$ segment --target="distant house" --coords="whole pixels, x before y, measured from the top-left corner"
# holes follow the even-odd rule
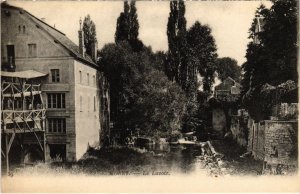
[[[240,84],[235,81],[235,80],[230,77],[227,77],[224,81],[215,87],[214,96],[215,98],[220,99],[225,98],[223,97],[228,97],[232,96],[233,97],[237,97],[240,93],[241,88]]]
[[[239,97],[241,87],[239,83],[238,83],[230,77],[227,77],[223,82],[216,86],[215,85],[214,95],[209,101],[209,103],[212,109],[212,126],[213,132],[217,133],[219,137],[223,137],[226,132],[230,129],[230,116],[236,112],[237,111],[237,107],[236,103]]]
[[[22,71],[33,70],[48,75],[41,79],[42,89],[43,107],[46,107],[45,144],[45,150],[46,160],[53,158],[59,157],[68,161],[74,161],[80,159],[86,151],[88,144],[92,145],[99,141],[99,136],[104,127],[109,127],[109,106],[108,85],[105,80],[96,63],[96,52],[93,52],[93,56],[89,56],[84,52],[83,35],[81,26],[79,30],[79,47],[75,44],[63,33],[23,9],[2,3],[1,8],[1,71],[21,72]],[[14,141],[13,146],[18,144],[18,141]],[[107,110],[103,110],[104,106]]]

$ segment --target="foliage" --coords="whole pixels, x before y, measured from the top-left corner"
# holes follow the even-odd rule
[[[169,132],[180,129],[182,116],[185,111],[185,104],[186,100],[184,95],[180,88],[174,83],[170,82],[164,74],[164,73],[155,68],[154,64],[156,61],[150,49],[146,49],[140,52],[133,52],[131,46],[126,42],[122,42],[116,45],[112,44],[104,46],[100,53],[101,58],[100,63],[103,67],[104,71],[108,78],[111,86],[111,111],[113,119],[116,123],[116,126],[122,129],[134,129],[138,128],[141,129],[141,133],[149,135],[155,135],[156,130]]]
[[[135,4],[135,1],[131,1],[129,6],[128,1],[124,1],[124,8],[123,12],[120,13],[120,15],[117,20],[117,25],[115,35],[115,43],[119,43],[123,41],[128,41],[132,47],[134,51],[140,51],[143,47],[144,46],[142,42],[138,39],[139,31],[139,24],[138,20],[137,11]]]
[[[217,52],[215,41],[212,35],[211,36],[211,31],[210,27],[206,25],[202,25],[200,22],[196,21],[194,25],[188,30],[187,36],[187,40],[189,47],[189,63],[196,68],[200,75],[204,77],[203,84],[203,88],[205,92],[210,92],[214,80],[215,64],[217,56],[216,50]]]
[[[267,70],[269,70],[265,72],[269,75],[267,82],[272,85],[277,85],[286,81],[290,79],[291,80],[298,82],[297,65],[298,48],[297,41],[297,31],[298,17],[297,0],[273,0],[274,5],[271,7],[270,11],[265,14],[265,20],[264,31],[260,35],[263,48],[266,54],[266,63],[265,65]]]
[[[253,118],[258,120],[267,116],[271,114],[271,110],[273,106],[279,103],[282,99],[286,95],[293,90],[294,90],[298,87],[294,81],[289,80],[285,82],[276,86],[271,86],[273,85],[266,84],[252,88],[244,95],[244,103],[248,105],[249,112],[250,114]],[[258,111],[256,107],[260,107]]]
[[[84,44],[86,51],[86,53],[90,56],[92,56],[93,49],[95,49],[95,45],[97,44],[96,32],[96,28],[94,22],[91,20],[90,15],[87,15],[84,19],[83,23],[83,27],[84,39]]]
[[[178,64],[175,64],[177,55],[176,56],[176,52],[178,52],[178,49],[176,43],[176,35],[177,37],[176,30],[176,24],[178,16],[178,2],[176,1],[170,1],[170,10],[167,27],[168,47],[169,48],[168,53],[168,59],[166,67],[166,73],[170,80],[174,81],[175,79],[178,80]],[[176,75],[176,79],[175,77]]]
[[[178,1],[170,1],[170,12],[167,26],[168,46],[169,46],[168,57],[166,68],[166,73],[170,80],[175,81],[186,91],[187,87],[188,73],[188,65],[187,50],[186,29],[185,8],[184,1],[180,0]]]
[[[237,65],[237,61],[236,60],[229,57],[224,57],[222,58],[218,58],[216,64],[216,71],[220,80],[223,81],[228,77],[230,77],[234,79],[234,80],[239,82],[241,75],[241,70],[240,66]]]
[[[254,18],[250,31],[250,37],[254,40],[249,43],[246,55],[247,60],[242,66],[244,73],[242,82],[243,90],[242,92],[244,105],[249,109],[251,109],[250,113],[251,117],[255,114],[266,114],[270,111],[268,107],[271,107],[271,101],[264,99],[259,95],[263,85],[268,84],[275,86],[290,80],[294,81],[297,85],[298,81],[297,68],[297,52],[298,48],[297,41],[297,19],[298,15],[297,4],[295,0],[274,0],[271,8],[267,9],[263,6],[259,7],[256,12],[256,18]],[[263,18],[263,22],[262,24],[263,30],[257,33],[256,29],[256,25],[258,21],[257,17]],[[255,109],[254,106],[259,101],[266,104],[262,107],[267,107],[265,111]]]

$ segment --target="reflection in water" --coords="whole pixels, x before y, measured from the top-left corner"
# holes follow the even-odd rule
[[[156,170],[165,170],[167,169],[173,172],[184,173],[191,173],[196,171],[199,166],[200,166],[197,157],[201,155],[201,151],[200,147],[193,145],[186,146],[178,145],[169,145],[168,143],[164,143],[162,144],[146,144],[142,146],[139,146],[139,148],[144,149],[153,154],[157,159],[154,164]]]

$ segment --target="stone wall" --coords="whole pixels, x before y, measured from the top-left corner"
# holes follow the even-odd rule
[[[264,126],[263,122],[255,122],[251,119],[249,119],[249,123],[248,124],[249,128],[248,145],[247,147],[248,151],[251,151],[254,158],[259,160],[263,160],[264,156],[264,144],[265,140],[264,129],[265,126]]]
[[[298,141],[297,142],[298,134],[298,125],[297,121],[274,121],[266,120],[265,123],[265,146],[264,144],[265,152],[264,161],[270,164],[297,165],[297,153],[298,153],[297,149]]]
[[[281,174],[285,171],[293,171],[297,168],[298,160],[298,121],[296,120],[289,121],[267,120],[255,123],[252,119],[249,119],[248,128],[249,126],[249,135],[247,149],[251,151],[253,158],[264,161],[264,172],[265,174],[269,169],[271,174]]]

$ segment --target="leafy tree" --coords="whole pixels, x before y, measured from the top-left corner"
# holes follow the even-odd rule
[[[118,44],[118,46],[114,44],[108,44],[103,47],[99,53],[100,59],[98,62],[109,82],[110,86],[110,103],[111,119],[112,121],[116,121],[119,115],[120,109],[119,109],[121,101],[121,96],[123,91],[124,85],[123,80],[120,78],[124,70],[125,72],[125,63],[122,62],[126,60],[124,58],[120,58],[120,56],[123,57],[130,55],[132,51],[128,44],[124,41]]]
[[[178,1],[170,1],[170,11],[167,28],[168,42],[169,47],[167,64],[166,73],[170,79],[170,80],[175,81],[180,84],[182,88],[186,91],[187,87],[188,71],[187,45],[186,36],[186,29],[185,8],[184,1],[180,0]]]
[[[264,77],[266,76],[259,76],[259,74],[263,75],[264,74],[264,70],[260,71],[257,69],[262,68],[264,68],[260,65],[260,61],[265,54],[263,54],[262,46],[259,44],[260,40],[259,35],[263,32],[257,32],[257,26],[258,18],[263,18],[263,14],[264,16],[268,11],[263,4],[256,10],[255,15],[255,17],[252,22],[251,26],[249,30],[249,37],[253,40],[248,44],[246,54],[246,61],[242,66],[243,74],[244,72],[243,77],[241,81],[242,87],[241,96],[245,96],[244,95],[249,89],[261,81],[258,80],[266,78]],[[254,77],[254,73],[255,71],[255,75]]]
[[[237,61],[236,60],[229,57],[226,57],[222,58],[218,58],[216,62],[216,70],[218,74],[218,77],[223,81],[228,77],[230,77],[237,81],[239,81],[241,76],[241,70],[240,66],[237,65]]]
[[[204,77],[203,82],[203,87],[204,91],[210,93],[211,89],[214,79],[215,65],[217,57],[215,40],[211,34],[211,30],[209,26],[200,24],[197,20],[194,25],[188,30],[187,35],[187,41],[189,48],[189,61],[191,68],[196,68],[200,75]]]
[[[249,43],[246,55],[247,60],[242,66],[244,73],[242,82],[243,90],[242,92],[244,105],[250,110],[251,108],[250,115],[257,115],[267,113],[269,112],[268,108],[262,112],[262,110],[255,110],[253,105],[259,101],[262,103],[259,107],[271,107],[270,105],[271,101],[263,98],[260,91],[266,87],[271,85],[276,86],[289,80],[291,80],[298,84],[297,65],[297,52],[298,48],[297,41],[297,19],[298,15],[297,2],[294,0],[274,0],[270,9],[266,9],[263,5],[256,10],[256,15],[249,31],[250,37],[254,40]],[[257,33],[256,27],[258,22],[261,22],[262,31]]]
[[[266,82],[272,85],[277,85],[284,82],[289,79],[298,82],[297,65],[298,48],[297,41],[298,11],[297,0],[273,0],[273,5],[268,12],[264,14],[265,19],[265,24],[263,28],[263,32],[260,34],[262,47],[263,47],[266,54],[265,66],[267,71],[266,72],[269,76]]]
[[[177,35],[176,31],[178,30],[176,29],[178,18],[178,2],[176,1],[170,1],[170,10],[167,27],[168,47],[168,58],[166,68],[166,73],[169,78],[169,79],[173,81],[178,80],[177,76],[178,74],[178,66],[176,62],[177,61],[176,59],[178,51],[176,40]]]
[[[151,48],[146,49],[140,52],[134,52],[128,42],[122,42],[116,45],[114,44],[109,44],[104,46],[100,53],[101,59],[99,62],[103,67],[104,71],[108,78],[111,86],[111,104],[112,118],[119,129],[140,129],[140,133],[152,136],[159,132],[172,133],[170,132],[180,130],[182,117],[185,111],[185,106],[186,100],[181,89],[174,83],[170,82],[164,74],[164,73],[155,68],[156,55],[152,53]]]
[[[122,41],[128,41],[132,47],[134,51],[140,51],[142,50],[144,46],[142,42],[143,41],[140,41],[138,37],[139,33],[139,24],[138,20],[137,11],[135,4],[135,1],[131,1],[129,6],[128,1],[124,1],[124,11],[120,13],[120,15],[118,19],[117,20],[117,25],[115,35],[115,41],[116,43],[120,43]]]
[[[90,56],[92,56],[93,49],[95,49],[95,45],[97,44],[96,32],[96,28],[94,22],[91,20],[90,15],[88,15],[84,18],[83,25],[84,40],[84,44],[86,51],[86,53]]]
[[[118,43],[122,41],[128,40],[129,38],[129,6],[128,1],[124,1],[124,8],[123,12],[120,13],[120,15],[117,20],[117,23],[115,35],[115,42]]]

